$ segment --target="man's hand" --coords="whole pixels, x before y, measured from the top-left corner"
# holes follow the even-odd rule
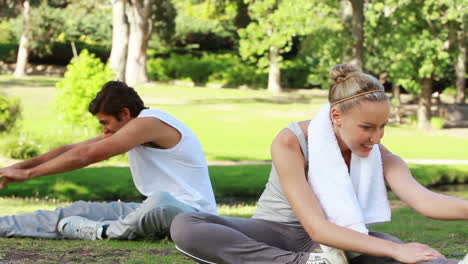
[[[0,184],[0,189],[2,189],[7,185],[10,183],[15,182],[20,182],[25,181],[29,179],[28,170],[22,169],[17,169],[9,167],[5,168],[0,169],[0,178],[3,178],[3,180]]]

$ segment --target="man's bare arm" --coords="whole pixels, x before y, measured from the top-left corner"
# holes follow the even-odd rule
[[[50,160],[72,149],[77,147],[82,146],[96,142],[106,137],[106,135],[102,135],[79,143],[67,145],[64,145],[54,149],[42,155],[20,162],[17,163],[11,166],[10,167],[10,168],[17,169],[30,169]]]

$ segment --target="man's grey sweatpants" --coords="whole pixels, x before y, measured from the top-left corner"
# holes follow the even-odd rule
[[[151,236],[156,237],[161,237],[168,236],[171,223],[174,217],[178,214],[184,212],[196,212],[196,209],[188,205],[177,200],[167,192],[160,192],[148,198],[142,203],[128,203],[120,202],[102,203],[78,201],[65,208],[58,208],[53,211],[40,210],[32,213],[0,217],[0,237],[26,237],[49,238],[55,239],[64,238],[57,232],[57,225],[60,220],[66,217],[73,216],[81,216],[96,221],[105,221],[110,223],[106,233],[108,238],[119,239],[132,239]]]
[[[185,213],[179,215],[175,218],[171,227],[171,235],[179,250],[201,263],[232,264],[306,264],[311,250],[318,246],[310,237],[302,226],[275,222],[259,219],[248,219],[229,217],[225,217],[203,213]],[[362,255],[352,259],[349,264],[402,264],[392,259],[366,255]],[[387,234],[370,231],[370,235],[399,243],[404,243],[396,238]],[[457,260],[441,259],[423,263],[430,264],[457,264]]]

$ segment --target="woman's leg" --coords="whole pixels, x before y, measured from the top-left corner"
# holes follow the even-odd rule
[[[171,227],[171,236],[181,251],[203,263],[234,263],[251,264],[296,263],[305,264],[310,256],[308,252],[314,244],[302,227],[295,226],[257,219],[248,219],[225,217],[203,213],[184,213],[175,217]]]

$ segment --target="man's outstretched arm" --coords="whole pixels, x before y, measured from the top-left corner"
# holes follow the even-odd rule
[[[146,142],[154,141],[154,137],[158,134],[158,130],[161,125],[161,121],[157,121],[153,118],[138,118],[131,121],[114,134],[92,143],[77,146],[65,152],[58,156],[30,169],[22,169],[6,168],[0,170],[0,178],[4,179],[0,184],[0,189],[12,182],[21,182],[36,177],[66,172],[85,167],[92,164],[126,152],[131,149]]]
[[[61,146],[41,155],[21,162],[16,163],[8,167],[8,168],[19,169],[29,169],[39,165],[52,159],[76,147],[96,142],[107,136],[105,135],[100,135],[100,136],[75,144],[65,145]]]

